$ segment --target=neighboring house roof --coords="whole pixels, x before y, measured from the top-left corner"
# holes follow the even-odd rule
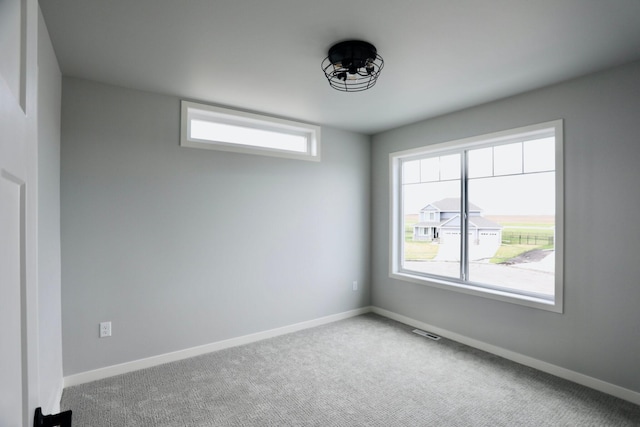
[[[441,200],[427,204],[421,211],[430,210],[435,210],[443,212],[460,212],[460,198],[446,198]],[[469,203],[469,212],[479,212],[483,210],[473,203]]]
[[[478,216],[469,217],[469,225],[481,229],[502,229],[502,226],[486,218]],[[453,228],[460,229],[460,215],[456,215],[456,216],[448,220],[444,221],[440,224],[440,228]]]
[[[460,198],[446,198],[444,199],[430,203],[420,211],[431,210],[438,210],[442,212],[451,212],[458,213],[454,217],[440,221],[424,221],[414,224],[413,228],[420,227],[455,228],[459,229],[461,227],[460,222]],[[481,216],[469,216],[469,226],[481,229],[497,229],[499,230],[503,228],[501,225]],[[482,209],[472,203],[469,203],[469,212],[481,212]]]
[[[468,222],[475,225],[479,228],[486,229],[501,229],[504,227],[503,226],[488,219],[483,217],[470,217]]]

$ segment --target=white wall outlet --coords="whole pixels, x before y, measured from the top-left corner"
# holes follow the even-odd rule
[[[358,281],[353,281],[352,284],[352,289],[353,291],[357,291],[358,289]]]
[[[111,322],[109,321],[107,322],[102,322],[100,323],[99,332],[99,336],[100,338],[109,337],[112,335],[112,331]]]

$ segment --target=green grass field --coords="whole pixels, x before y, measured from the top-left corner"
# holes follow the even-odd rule
[[[431,260],[436,256],[440,245],[429,242],[405,241],[404,250],[405,248],[405,260],[410,261]]]
[[[492,263],[503,263],[526,252],[537,249],[553,249],[552,239],[555,233],[553,217],[545,216],[530,216],[526,217],[505,216],[501,217],[487,217],[503,226],[503,243],[490,261]],[[437,254],[439,245],[431,242],[413,241],[413,225],[418,221],[418,215],[406,215],[405,220],[405,243],[404,247],[405,259],[409,261],[416,260],[432,260]]]

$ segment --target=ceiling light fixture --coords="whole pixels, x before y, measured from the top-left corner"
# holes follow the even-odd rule
[[[363,91],[374,86],[384,65],[382,57],[378,55],[375,46],[367,42],[356,40],[351,40],[338,43],[334,45],[329,49],[328,56],[322,61],[322,68],[326,77],[333,88],[340,91],[351,92]]]

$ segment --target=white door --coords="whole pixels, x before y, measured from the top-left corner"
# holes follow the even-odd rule
[[[0,173],[0,281],[1,285],[0,312],[0,379],[0,426],[24,426],[28,409],[27,395],[26,324],[25,249],[24,227],[25,223],[25,184],[17,177],[6,171],[9,167],[6,156],[2,156],[2,169]]]
[[[36,349],[30,347],[34,337],[27,333],[29,314],[28,272],[33,273],[34,268],[27,256],[27,241],[30,225],[28,211],[36,209],[27,203],[29,187],[29,162],[35,162],[31,151],[35,143],[33,108],[27,105],[28,64],[27,47],[30,39],[27,35],[27,28],[33,31],[24,16],[34,8],[29,0],[0,0],[0,427],[30,426],[30,396],[35,390],[30,384],[34,379],[28,369],[30,365],[29,354],[35,354]]]

